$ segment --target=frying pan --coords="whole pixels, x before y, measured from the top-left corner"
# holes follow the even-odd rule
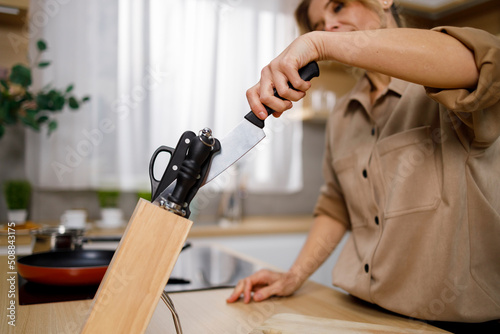
[[[79,285],[95,285],[100,283],[114,254],[114,250],[79,250],[73,251],[60,251],[44,252],[26,256],[18,259],[17,264],[18,271],[21,276],[28,281],[42,284],[53,285],[78,286]]]

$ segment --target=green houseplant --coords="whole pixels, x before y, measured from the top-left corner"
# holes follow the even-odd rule
[[[149,191],[141,191],[137,192],[137,198],[142,198],[148,201],[151,201],[152,197],[151,192]]]
[[[99,204],[101,208],[117,208],[118,206],[118,202],[120,195],[120,191],[116,190],[98,190],[97,194],[98,196]]]
[[[11,68],[10,73],[7,78],[0,78],[0,138],[3,136],[6,126],[14,125],[20,123],[38,132],[45,123],[47,126],[49,136],[57,127],[57,121],[54,117],[55,113],[61,112],[66,105],[73,110],[79,109],[81,104],[91,99],[87,96],[80,99],[72,94],[74,86],[70,83],[65,89],[57,89],[48,85],[37,91],[33,91],[32,84],[32,68],[21,64],[16,64]],[[47,45],[42,39],[37,42],[38,55],[33,67],[45,68],[52,64],[48,61],[39,61],[41,54],[47,49]]]
[[[8,210],[8,220],[17,222],[21,223],[25,222],[27,217],[28,213],[29,204],[31,196],[31,186],[28,180],[9,180],[4,182],[4,193]]]

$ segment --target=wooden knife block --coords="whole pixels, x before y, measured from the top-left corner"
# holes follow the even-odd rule
[[[145,200],[140,199],[129,222],[122,238],[95,296],[91,306],[90,312],[81,333],[85,334],[106,333],[144,333],[147,327],[182,248],[192,225],[191,221],[176,215]]]

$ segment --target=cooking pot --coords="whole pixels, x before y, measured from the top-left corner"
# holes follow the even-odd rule
[[[35,253],[51,251],[76,250],[81,250],[84,243],[95,242],[118,242],[121,240],[121,236],[85,236],[85,229],[75,228],[70,228],[60,225],[62,226],[48,227],[43,227],[32,232],[35,238],[35,243],[33,247],[32,253]]]
[[[35,238],[35,242],[32,253],[51,251],[74,250],[80,250],[84,241],[84,237],[85,229],[75,228],[70,228],[63,226],[54,226],[56,227],[46,226],[48,227],[43,227],[32,232]]]

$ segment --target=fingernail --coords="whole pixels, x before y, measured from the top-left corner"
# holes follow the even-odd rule
[[[264,119],[267,117],[267,113],[263,112],[260,112],[259,114],[259,118]]]
[[[254,300],[257,301],[261,300],[262,299],[262,295],[260,293],[256,293],[255,295],[254,293]]]

